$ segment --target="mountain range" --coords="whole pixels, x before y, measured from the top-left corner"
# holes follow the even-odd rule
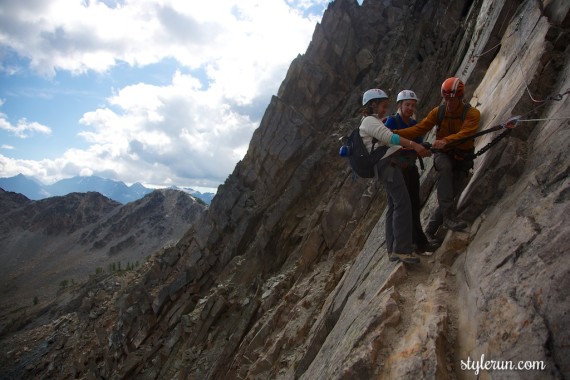
[[[98,192],[106,197],[118,202],[124,204],[140,199],[154,190],[146,187],[139,183],[128,186],[124,182],[107,179],[96,176],[77,176],[70,178],[60,180],[50,185],[45,185],[35,178],[26,176],[21,173],[13,177],[0,178],[0,187],[6,191],[14,192],[22,194],[32,200],[39,200],[54,196],[61,196],[76,192]],[[191,188],[186,188],[173,186],[171,188],[187,192],[202,201],[206,204],[210,204],[215,194],[210,192],[202,193]]]
[[[185,191],[170,189],[157,189],[133,202],[123,205],[96,192],[74,193],[33,201],[18,193],[7,192],[0,189],[0,211],[4,217],[0,221],[0,299],[0,333],[11,325],[10,321],[20,321],[18,311],[32,304],[32,300],[44,308],[51,309],[60,290],[68,285],[84,283],[91,275],[108,273],[138,267],[158,251],[176,243],[192,226],[207,207]]]

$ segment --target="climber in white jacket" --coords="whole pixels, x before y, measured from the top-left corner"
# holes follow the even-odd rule
[[[385,230],[393,235],[393,251],[390,257],[390,261],[399,261],[407,263],[418,263],[419,259],[413,255],[412,236],[412,228],[413,224],[411,202],[401,169],[391,158],[403,147],[414,149],[420,157],[429,157],[432,153],[422,145],[395,134],[383,124],[381,119],[386,112],[388,105],[388,97],[385,92],[379,89],[370,89],[363,94],[363,117],[359,129],[360,135],[369,152],[380,147],[389,147],[376,165],[379,179],[383,183],[394,206],[394,210],[391,220],[386,220],[386,225],[391,227]]]

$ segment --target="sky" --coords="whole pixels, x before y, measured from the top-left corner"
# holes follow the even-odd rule
[[[34,177],[47,184],[69,177],[95,175],[131,184],[137,182],[153,187],[178,186],[213,191],[222,184],[246,152],[253,132],[258,126],[272,95],[276,94],[292,60],[306,51],[314,30],[328,4],[329,0],[219,0],[213,1],[159,0],[7,0],[0,5],[0,177],[11,177],[20,173]]]

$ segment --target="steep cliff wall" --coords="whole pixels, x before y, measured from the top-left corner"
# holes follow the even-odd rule
[[[3,340],[16,348],[28,343],[27,350],[10,349],[2,362],[7,373],[41,377],[170,378],[432,378],[475,378],[474,371],[462,371],[461,360],[479,360],[481,353],[493,360],[542,360],[547,368],[542,371],[483,371],[486,378],[568,378],[569,319],[566,292],[570,263],[564,252],[568,238],[568,119],[568,95],[544,102],[532,102],[568,91],[569,4],[565,1],[506,0],[442,1],[363,1],[337,0],[330,4],[305,55],[294,60],[278,94],[271,101],[246,155],[217,194],[207,215],[180,242],[120,282],[104,284],[105,293],[85,295],[79,310],[63,315],[53,323]],[[353,180],[345,162],[337,156],[339,137],[358,124],[357,110],[363,90],[377,85],[393,95],[401,88],[412,88],[421,95],[420,116],[438,104],[441,80],[456,73],[466,81],[470,102],[481,110],[483,128],[500,123],[512,114],[523,114],[523,119],[555,119],[537,122],[524,122],[508,137],[476,161],[474,174],[460,204],[462,215],[472,223],[468,233],[447,233],[443,247],[419,265],[409,268],[389,262],[385,256],[383,229],[384,192],[369,181]],[[434,172],[430,164],[422,175],[425,219],[434,206]],[[489,142],[490,137],[478,140],[479,148]]]

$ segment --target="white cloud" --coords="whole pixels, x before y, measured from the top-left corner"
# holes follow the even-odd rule
[[[6,144],[2,144],[0,147],[2,149],[10,150],[14,150],[15,148],[16,147]]]
[[[59,169],[58,162],[51,160],[44,160],[38,161],[32,160],[16,159],[10,158],[0,154],[0,171],[3,177],[9,177],[21,173],[27,176],[32,176],[43,179],[48,179],[57,177],[59,174]]]
[[[234,111],[223,95],[213,95],[212,89],[200,90],[198,81],[190,75],[186,75],[176,72],[169,85],[161,86],[138,84],[123,88],[108,100],[109,106],[85,113],[79,122],[86,128],[79,134],[91,145],[86,149],[69,149],[57,159],[36,161],[28,160],[14,160],[4,156],[0,166],[1,176],[10,176],[21,173],[34,176],[48,183],[62,178],[89,173],[130,182],[141,182],[149,184],[201,186],[214,188],[224,181],[236,163],[245,154],[251,135],[260,121],[254,121],[247,115]]]
[[[82,173],[91,173],[130,182],[188,185],[214,187],[223,181],[246,152],[249,141],[272,94],[276,92],[292,59],[306,50],[315,25],[322,15],[309,10],[316,8],[324,9],[328,0],[220,0],[213,2],[198,2],[178,0],[145,1],[125,0],[110,8],[100,1],[29,0],[10,3],[0,15],[0,44],[29,59],[30,66],[41,75],[52,76],[58,71],[65,70],[79,75],[87,71],[108,72],[118,63],[141,66],[175,58],[182,70],[173,74],[171,83],[161,86],[140,83],[117,89],[104,106],[84,114],[79,123],[86,129],[79,134],[91,145],[85,149],[70,148],[57,159],[38,161],[15,160],[2,156],[0,172],[6,175],[13,169],[15,173],[30,171],[39,178],[48,181]],[[50,128],[23,120],[16,126],[6,125],[14,133],[26,134],[32,131],[47,133]],[[189,73],[197,69],[207,73],[207,86]]]
[[[127,182],[165,183],[169,181],[180,184],[189,178],[211,187],[221,183],[230,172],[237,161],[243,157],[253,131],[257,124],[248,117],[232,110],[223,97],[214,102],[209,101],[212,94],[198,89],[199,83],[193,76],[176,73],[169,86],[157,86],[138,84],[124,88],[108,101],[118,109],[114,111],[106,107],[86,114],[80,122],[91,129],[80,134],[92,144],[88,152],[68,152],[73,163],[89,167],[94,171],[105,170],[113,171]]]
[[[50,128],[37,122],[30,122],[25,118],[21,118],[15,126],[9,121],[4,113],[0,113],[0,129],[4,130],[20,138],[26,138],[30,136],[35,132],[49,135],[52,132]]]
[[[112,9],[100,1],[88,1],[52,0],[48,2],[30,0],[9,3],[0,14],[0,43],[12,49],[22,56],[29,58],[33,68],[44,75],[54,75],[57,69],[80,73],[90,70],[101,72],[110,69],[119,61],[126,62],[132,65],[143,65],[159,62],[165,58],[174,58],[183,65],[194,68],[210,63],[231,62],[242,67],[244,61],[256,62],[261,66],[292,59],[292,54],[300,52],[307,44],[314,27],[316,17],[304,18],[297,9],[291,7],[283,0],[220,0],[213,2],[194,2],[179,0],[145,1],[127,1]],[[307,7],[307,1],[303,1],[303,6]],[[324,3],[319,0],[312,3]]]

